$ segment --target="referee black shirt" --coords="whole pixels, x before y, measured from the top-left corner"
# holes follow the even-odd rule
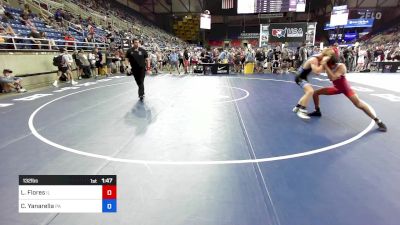
[[[146,50],[140,47],[138,49],[130,48],[126,53],[126,57],[129,61],[133,69],[145,68],[146,66],[146,59],[148,58],[148,54]]]

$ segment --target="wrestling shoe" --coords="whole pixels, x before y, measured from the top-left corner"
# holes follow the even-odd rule
[[[322,115],[320,111],[315,111],[313,112],[308,114],[308,116],[313,117],[321,117]]]
[[[377,122],[376,123],[378,127],[378,130],[382,132],[386,132],[387,130],[387,128],[385,124],[381,121]]]
[[[307,120],[311,118],[307,115],[307,110],[303,109],[299,109],[296,114],[297,114],[297,115],[299,118]]]

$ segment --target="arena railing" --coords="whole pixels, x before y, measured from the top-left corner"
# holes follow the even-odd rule
[[[53,17],[56,10],[60,8],[64,10],[65,6],[64,4],[48,0],[27,0],[26,3],[27,3],[35,10],[41,14],[51,17]],[[78,25],[71,22],[63,19],[63,22],[66,22],[70,28],[71,28],[80,33],[84,32],[80,30],[79,31]],[[47,9],[43,8],[43,4],[44,6],[45,4]]]
[[[0,51],[4,52],[5,51],[35,51],[33,52],[40,51],[57,51],[61,48],[65,48],[71,50],[77,50],[81,49],[88,50],[94,49],[96,47],[101,50],[106,50],[110,45],[106,43],[96,42],[91,42],[69,41],[61,39],[50,39],[30,38],[11,36],[4,36],[0,35],[5,41],[4,43],[0,43]],[[33,43],[33,41],[37,41],[41,42],[40,44],[36,43]],[[62,45],[56,42],[62,42]],[[29,46],[31,48],[25,48]]]
[[[101,13],[94,10],[84,5],[80,4],[72,3],[74,2],[65,1],[64,4],[68,10],[70,10],[72,13],[86,17],[92,17],[92,20],[98,25],[103,25],[101,26],[106,27],[108,26],[108,22],[111,22],[113,26],[115,26],[119,28],[127,29],[131,26],[129,22],[123,20],[118,18],[113,15],[109,15],[106,20],[104,15],[101,14]]]
[[[55,11],[59,8],[64,9],[64,4],[58,2],[47,0],[25,0],[25,2],[30,3],[34,5],[36,5],[41,9],[50,12]],[[44,5],[47,9],[43,8]]]

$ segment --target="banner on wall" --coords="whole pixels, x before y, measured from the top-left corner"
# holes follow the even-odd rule
[[[302,42],[306,41],[306,37],[308,29],[307,23],[276,23],[274,24],[269,24],[268,33],[269,31],[269,42],[279,42],[283,43],[288,42]]]
[[[279,43],[302,42],[306,42],[313,45],[315,42],[316,27],[316,23],[278,23],[276,24],[260,24],[260,28],[259,45],[262,47],[266,47],[270,43],[281,42]]]

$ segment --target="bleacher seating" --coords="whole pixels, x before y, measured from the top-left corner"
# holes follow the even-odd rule
[[[54,40],[56,45],[65,45],[64,38],[67,32],[74,37],[77,42],[85,42],[86,38],[89,33],[89,24],[95,28],[94,41],[100,43],[109,43],[108,37],[112,37],[113,40],[121,44],[123,39],[137,37],[144,41],[144,46],[150,48],[171,48],[179,46],[184,46],[185,42],[178,38],[158,28],[144,17],[118,2],[114,1],[107,1],[99,0],[86,2],[91,4],[85,4],[84,0],[69,0],[74,4],[83,9],[89,5],[94,7],[86,10],[94,12],[101,17],[103,15],[112,15],[126,22],[124,27],[118,27],[118,24],[113,24],[112,30],[108,30],[108,26],[96,26],[89,17],[83,18],[79,15],[70,14],[70,19],[62,24],[58,27],[50,26],[49,21],[44,18],[39,18],[34,14],[30,14],[30,20],[36,28],[38,32],[44,32],[47,39]],[[5,27],[9,24],[17,35],[24,38],[28,37],[31,32],[30,27],[23,24],[20,19],[23,9],[4,6],[5,10],[14,16],[14,20],[9,20]],[[57,9],[53,7],[46,7],[46,9],[54,11],[48,11],[48,15],[54,15]],[[126,30],[126,23],[130,23],[129,28],[135,27],[137,30]],[[76,46],[78,47],[90,46],[85,43],[81,43]],[[32,47],[28,45],[20,48],[28,49]],[[111,11],[106,7],[112,7]],[[67,22],[68,26],[64,27]]]

